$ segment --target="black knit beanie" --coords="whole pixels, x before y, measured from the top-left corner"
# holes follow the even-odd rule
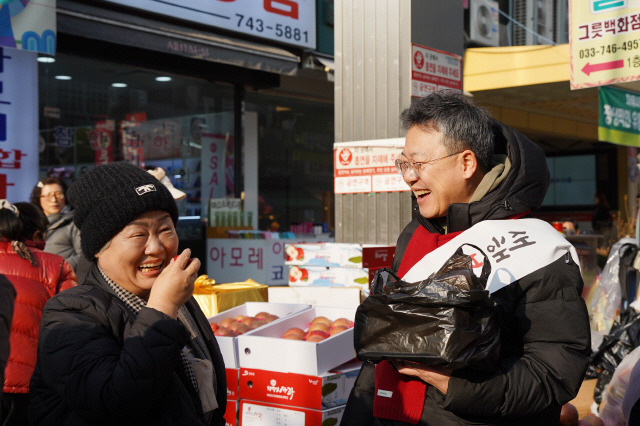
[[[72,184],[67,193],[68,199],[74,207],[74,222],[81,232],[81,242],[83,253],[91,261],[102,247],[135,218],[144,213],[156,210],[168,211],[175,225],[178,219],[178,209],[173,197],[167,188],[148,172],[127,162],[122,161],[99,166],[83,174]]]

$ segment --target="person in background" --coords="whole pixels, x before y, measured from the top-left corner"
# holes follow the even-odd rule
[[[30,419],[33,425],[117,425],[121,424],[150,425],[223,425],[227,394],[224,362],[209,323],[192,295],[200,262],[196,257],[189,262],[191,252],[188,248],[176,257],[179,242],[175,226],[178,219],[177,205],[168,189],[149,173],[127,162],[117,162],[96,167],[79,177],[69,190],[69,197],[76,210],[74,220],[82,234],[82,251],[93,262],[85,280],[80,286],[58,294],[47,303],[41,325],[37,364],[31,383]]]
[[[0,274],[0,379],[4,384],[4,372],[9,357],[10,349],[10,330],[12,321],[14,306],[14,302],[16,295],[15,289],[9,280],[5,276]],[[0,418],[4,418],[2,411],[2,394],[0,394]]]
[[[476,106],[464,96],[450,93],[433,93],[413,102],[400,116],[407,132],[404,148],[395,165],[415,197],[414,217],[399,236],[391,268],[401,279],[426,256],[434,254],[449,243],[458,247],[465,242],[471,228],[483,229],[485,241],[493,241],[511,265],[531,265],[532,272],[520,273],[501,265],[506,285],[490,294],[496,305],[496,320],[500,327],[500,356],[494,370],[465,368],[454,371],[428,367],[411,361],[364,363],[349,397],[341,423],[345,426],[436,425],[558,425],[562,405],[576,396],[585,374],[591,348],[588,312],[581,295],[583,284],[576,256],[571,255],[570,244],[549,225],[537,220],[535,234],[520,232],[515,235],[504,235],[503,230],[508,221],[522,218],[541,206],[549,184],[549,175],[543,150],[525,136],[492,118],[486,110]],[[495,245],[483,246],[492,267],[502,260]],[[518,251],[526,241],[535,246],[535,259]],[[531,218],[520,226],[534,226]]]
[[[565,218],[562,223],[563,233],[566,236],[576,235],[579,234],[579,228],[578,224],[574,219],[570,218]]]
[[[80,231],[73,223],[73,211],[66,199],[67,185],[63,179],[56,177],[45,177],[39,181],[32,191],[30,199],[31,203],[41,208],[49,222],[45,240],[45,251],[60,255],[70,263],[78,275],[82,275],[78,270],[82,255]]]
[[[44,305],[47,300],[61,291],[76,285],[76,277],[71,265],[60,256],[42,251],[31,241],[43,238],[47,227],[47,220],[39,209],[30,203],[20,203],[13,205],[6,200],[0,200],[0,273],[10,280],[16,292],[13,320],[10,332],[10,352],[4,375],[2,405],[2,425],[28,425],[29,384],[36,362],[39,328]]]

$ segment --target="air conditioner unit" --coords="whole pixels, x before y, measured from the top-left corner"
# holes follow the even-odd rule
[[[549,44],[559,42],[556,33],[567,27],[559,24],[564,24],[559,15],[565,9],[563,0],[513,0],[512,18],[526,28],[526,29],[518,25],[513,25],[513,34],[512,45],[526,45]],[[564,17],[566,20],[566,12]]]
[[[469,17],[470,41],[487,46],[499,46],[499,8],[498,1],[492,0],[471,0],[469,5],[470,11]]]
[[[533,42],[528,44],[552,44],[555,42],[554,37],[554,17],[555,15],[554,0],[537,0],[536,2],[532,2],[534,9],[530,12],[536,15],[534,27],[536,34],[531,34],[531,40]]]

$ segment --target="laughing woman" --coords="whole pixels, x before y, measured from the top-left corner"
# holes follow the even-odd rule
[[[84,283],[51,299],[46,305],[41,325],[37,364],[31,383],[30,421],[37,425],[225,425],[223,416],[226,404],[226,383],[224,365],[217,342],[203,313],[191,296],[200,261],[196,258],[188,265],[190,250],[186,249],[174,260],[179,247],[175,226],[179,216],[175,202],[166,187],[145,171],[127,163],[120,162],[97,167],[81,176],[69,189],[69,197],[76,209],[74,220],[81,232],[83,253],[94,262]]]

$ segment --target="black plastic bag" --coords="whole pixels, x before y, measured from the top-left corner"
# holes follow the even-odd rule
[[[594,401],[599,405],[602,401],[605,389],[611,380],[616,368],[625,356],[631,352],[640,345],[640,313],[631,307],[620,313],[619,317],[615,320],[608,334],[604,336],[603,340],[596,351],[592,353],[586,375],[588,379],[597,379],[594,391]]]
[[[361,361],[404,360],[418,362],[427,366],[438,367],[454,370],[467,367],[493,370],[499,355],[500,343],[499,326],[494,317],[495,303],[485,289],[490,269],[486,255],[481,277],[477,277],[472,270],[472,260],[470,256],[463,254],[461,246],[437,273],[419,283],[409,283],[400,280],[391,270],[384,268],[378,271],[371,284],[371,295],[357,308],[354,329],[354,340],[357,356]]]

